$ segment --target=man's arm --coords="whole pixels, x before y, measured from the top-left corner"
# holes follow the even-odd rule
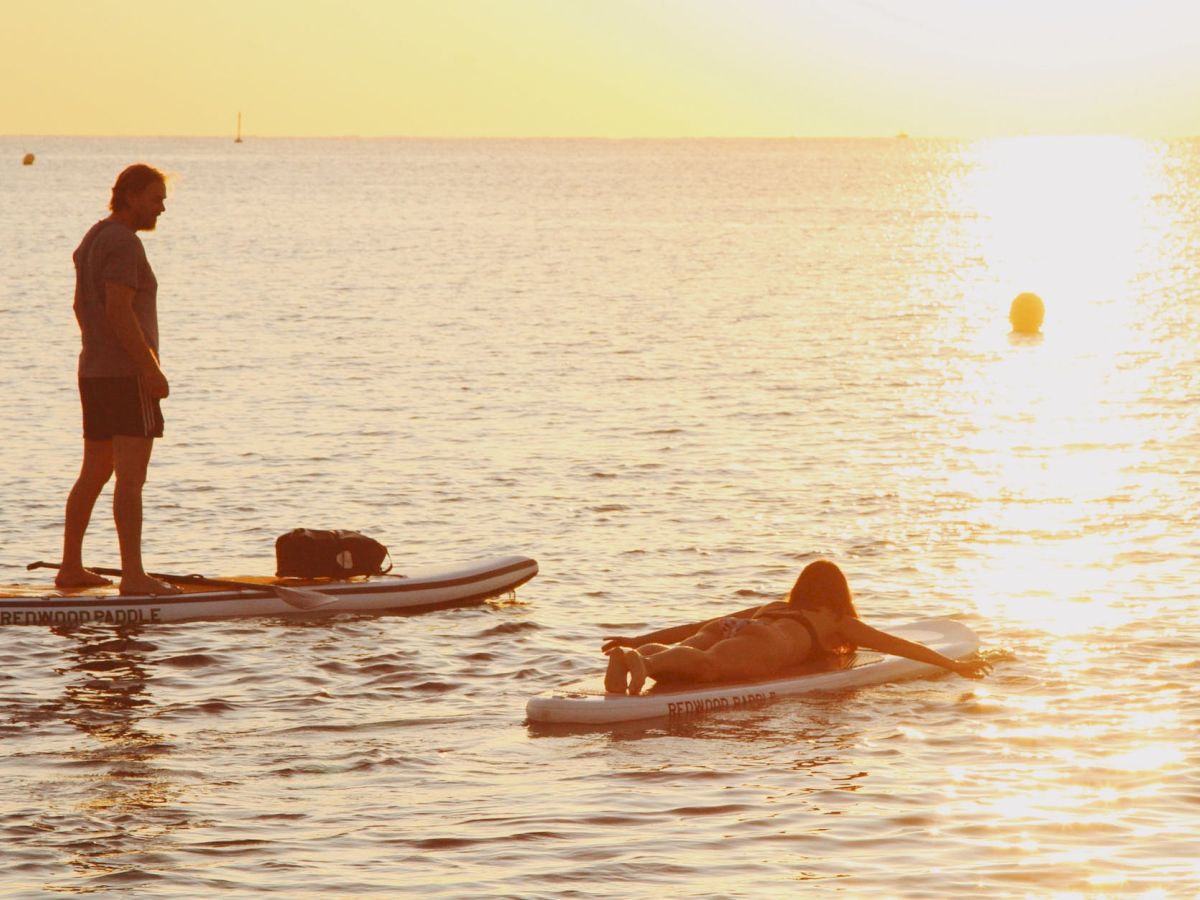
[[[136,294],[132,287],[114,282],[105,282],[105,312],[119,342],[129,355],[143,378],[152,397],[159,399],[169,396],[169,386],[155,353],[147,341],[134,312],[133,305]]]

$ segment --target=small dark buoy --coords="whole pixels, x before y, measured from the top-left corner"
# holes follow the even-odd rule
[[[35,155],[32,153],[26,153],[22,160],[22,165],[29,166],[33,164],[35,160]]]
[[[1035,334],[1039,332],[1044,320],[1045,308],[1042,299],[1036,294],[1029,292],[1022,292],[1012,302],[1009,315],[1010,322],[1015,332],[1025,334]]]

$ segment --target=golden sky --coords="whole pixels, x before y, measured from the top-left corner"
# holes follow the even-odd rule
[[[1181,0],[157,0],[4,0],[0,23],[0,134],[224,135],[232,133],[239,110],[248,136],[321,135],[404,136],[595,136],[608,137],[940,135],[1123,133],[1175,136],[1200,134],[1200,4]]]

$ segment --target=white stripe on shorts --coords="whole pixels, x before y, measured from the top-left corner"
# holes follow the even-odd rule
[[[143,423],[143,434],[149,436],[155,431],[155,419],[153,405],[146,389],[143,377],[139,375],[137,379],[139,401]]]

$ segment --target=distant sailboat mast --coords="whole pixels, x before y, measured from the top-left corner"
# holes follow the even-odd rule
[[[237,126],[236,130],[235,143],[242,143],[241,128],[241,114],[242,113],[238,112],[237,117]]]

